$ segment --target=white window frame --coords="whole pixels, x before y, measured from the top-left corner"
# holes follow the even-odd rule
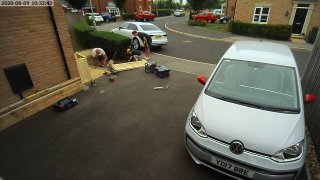
[[[110,13],[114,13],[115,15],[115,16],[119,17],[120,16],[120,12],[119,8],[113,7],[106,7],[106,11]]]
[[[253,14],[252,23],[261,24],[267,24],[268,22],[269,16],[271,9],[271,7],[255,7]],[[268,8],[269,9],[268,14],[263,14],[263,10],[264,8]],[[267,16],[266,22],[261,22],[261,17],[263,16]],[[260,9],[260,13],[259,14],[255,14],[257,9]],[[259,16],[259,17],[258,21],[255,21],[255,16]]]

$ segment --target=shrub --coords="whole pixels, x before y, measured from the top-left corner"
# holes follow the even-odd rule
[[[116,56],[114,57],[119,58],[124,58],[126,53],[126,49],[131,45],[131,39],[127,37],[110,32],[104,32],[100,31],[102,32],[90,32],[90,44],[92,48],[97,47],[99,47],[105,50],[108,56],[108,58],[113,58],[115,52],[117,52]]]
[[[208,24],[204,21],[200,21],[192,20],[188,20],[188,25],[191,26],[205,26]]]
[[[122,16],[124,20],[127,20],[134,19],[134,14],[133,14],[125,13],[127,14],[123,14]]]
[[[313,27],[311,31],[309,32],[308,36],[308,40],[310,43],[314,43],[317,36],[318,30],[319,32],[320,27]]]
[[[156,17],[168,16],[172,15],[173,13],[171,9],[159,9],[157,10],[153,10],[152,13],[156,15]],[[157,12],[158,10],[158,16],[157,16]]]
[[[284,40],[288,40],[291,36],[291,26],[289,25],[275,25],[257,24],[245,23],[237,21],[232,21],[234,22],[231,22],[229,27],[231,32],[235,34],[246,35],[256,37],[263,37],[271,39]]]
[[[76,23],[75,25],[74,23],[74,28],[76,35],[78,39],[84,47],[85,47],[89,48],[90,46],[90,32],[92,32],[95,30],[86,23]]]

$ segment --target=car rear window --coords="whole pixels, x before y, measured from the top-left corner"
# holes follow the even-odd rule
[[[221,99],[226,99],[229,101],[241,104],[248,104],[253,107],[261,108],[267,110],[274,110],[292,113],[296,113],[300,112],[299,99],[297,84],[296,72],[294,67],[280,66],[278,65],[238,60],[224,59],[219,66],[207,87],[205,92],[209,95]]]
[[[150,31],[161,30],[159,28],[153,25],[140,25],[141,28],[145,31]]]

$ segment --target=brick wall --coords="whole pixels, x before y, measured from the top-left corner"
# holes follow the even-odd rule
[[[152,11],[153,7],[153,1],[151,0],[127,0],[125,4],[124,10],[128,13],[133,13],[137,11],[140,11],[139,7],[141,7],[141,10],[145,10],[149,11],[149,10]],[[150,9],[149,7],[151,7],[151,10]]]
[[[312,28],[312,27],[316,26],[320,27],[320,0],[314,7],[310,21],[308,28],[306,32],[306,33],[310,33],[309,32]]]
[[[245,0],[240,0],[242,1],[237,1],[236,9],[235,20],[239,20],[243,22],[252,23],[254,11],[256,6],[254,5],[263,6],[269,6],[270,10],[268,20],[268,24],[288,24],[291,14],[293,3],[292,1],[288,0],[281,0],[283,1],[275,0],[264,0],[259,1]],[[288,16],[285,15],[288,10]]]
[[[13,93],[3,71],[4,68],[22,63],[26,63],[32,80],[34,84],[33,88],[22,93],[25,97],[43,89],[51,87],[67,80],[67,75],[52,24],[49,13],[48,7],[20,7],[16,8],[8,7],[1,7],[0,11],[0,65],[1,69],[0,74],[0,108],[1,108],[20,100],[19,96]],[[70,71],[71,77],[78,77],[79,75],[73,53],[73,50],[62,7],[59,1],[54,1],[55,3],[53,10],[68,66]]]

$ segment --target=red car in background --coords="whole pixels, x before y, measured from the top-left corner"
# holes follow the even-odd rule
[[[151,20],[154,21],[155,19],[155,15],[153,14],[149,11],[143,11],[139,12],[136,12],[134,16],[134,18],[136,21],[140,21],[138,20],[143,21]]]
[[[211,23],[216,21],[217,19],[215,15],[213,13],[209,12],[203,12],[192,16],[193,19],[199,21],[206,21],[207,23]]]

